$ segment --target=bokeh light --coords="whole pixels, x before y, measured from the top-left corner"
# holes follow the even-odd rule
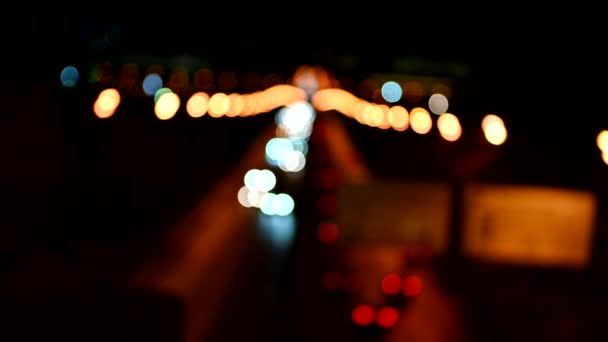
[[[151,73],[146,76],[143,81],[142,87],[145,94],[149,96],[155,96],[156,92],[163,87],[163,83],[162,79],[160,75],[156,73]]]
[[[382,85],[381,90],[381,94],[384,100],[388,102],[393,103],[397,102],[402,98],[403,92],[400,84],[394,81],[387,81]]]
[[[79,73],[75,66],[65,66],[67,67],[63,68],[60,74],[60,80],[63,86],[66,87],[73,87],[77,85],[79,78]]]

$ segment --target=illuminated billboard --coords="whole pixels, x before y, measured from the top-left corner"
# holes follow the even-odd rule
[[[341,228],[342,240],[347,243],[360,242],[395,244],[417,244],[430,246],[436,255],[444,252],[448,245],[452,198],[451,189],[447,183],[388,181],[370,181],[364,184],[348,184],[341,187],[338,194],[339,202],[339,207],[337,220]]]
[[[466,256],[483,261],[539,266],[585,267],[590,261],[596,212],[596,199],[593,193],[568,189],[528,186],[470,184],[465,187],[463,196],[464,212],[462,250]]]

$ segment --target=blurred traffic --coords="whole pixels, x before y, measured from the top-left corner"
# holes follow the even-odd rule
[[[582,129],[574,116],[570,124],[536,110],[550,111],[559,101],[523,93],[524,83],[511,80],[511,98],[486,96],[491,85],[509,81],[476,79],[467,63],[427,61],[411,57],[395,57],[389,71],[383,64],[357,62],[362,56],[334,55],[322,62],[247,69],[248,63],[214,63],[195,55],[168,59],[122,55],[105,58],[86,58],[52,67],[53,85],[40,94],[51,101],[23,101],[3,132],[6,165],[2,172],[7,205],[2,246],[7,320],[7,340],[39,340],[43,336],[65,340],[196,341],[240,340],[323,341],[538,341],[598,341],[606,338],[601,314],[606,303],[602,273],[607,265],[605,224],[606,184],[604,175],[608,162],[608,127],[591,120]],[[101,45],[118,38],[106,36]]]

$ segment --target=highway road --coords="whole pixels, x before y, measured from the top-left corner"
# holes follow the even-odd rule
[[[318,234],[319,224],[333,222],[338,204],[334,200],[336,181],[321,186],[318,179],[335,172],[343,182],[362,185],[373,180],[446,180],[453,183],[471,179],[585,187],[596,183],[600,192],[604,189],[599,161],[586,159],[592,152],[568,152],[584,166],[572,172],[564,166],[571,160],[558,158],[569,142],[561,138],[558,149],[542,155],[548,144],[540,144],[542,137],[525,135],[540,127],[540,118],[525,132],[515,130],[504,147],[489,146],[474,119],[466,118],[462,140],[452,144],[442,140],[435,130],[427,135],[370,128],[334,113],[320,113],[311,140],[309,163],[298,186],[290,187],[296,200],[295,221],[271,221],[253,209],[240,207],[236,194],[248,169],[265,167],[264,145],[275,133],[271,113],[248,119],[204,118],[198,122],[183,115],[164,123],[152,117],[148,101],[126,100],[114,121],[100,122],[91,115],[91,92],[76,91],[42,96],[46,101],[29,101],[21,112],[29,115],[10,117],[3,142],[5,167],[1,171],[5,193],[18,202],[11,202],[5,218],[6,226],[17,227],[3,244],[7,246],[5,296],[11,332],[22,336],[58,336],[64,339],[109,340],[130,334],[132,340],[197,342],[235,339],[297,341],[394,341],[407,338],[418,341],[477,341],[510,336],[521,340],[550,337],[557,341],[599,333],[601,324],[589,316],[602,310],[599,292],[576,291],[589,274],[544,272],[553,290],[542,297],[545,280],[534,277],[534,270],[501,270],[468,263],[430,263],[421,268],[402,268],[394,263],[404,257],[390,245],[359,249],[347,244],[320,243]],[[391,301],[378,290],[384,273],[413,271],[423,283],[422,292],[407,305],[396,303],[400,317],[393,328],[359,327],[352,321],[352,310],[364,301],[377,308]],[[376,269],[341,291],[327,291],[326,272],[364,274],[375,259]],[[545,318],[542,308],[551,305],[553,315]],[[30,214],[33,208],[42,209],[39,216]],[[485,275],[493,273],[496,283],[489,281]],[[548,329],[556,321],[560,329]],[[92,338],[91,332],[104,330]]]

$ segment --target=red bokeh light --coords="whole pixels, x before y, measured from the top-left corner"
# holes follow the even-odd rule
[[[346,281],[344,276],[340,273],[335,271],[329,271],[331,272],[326,272],[322,275],[321,282],[324,289],[331,291],[335,291],[343,287]]]
[[[355,307],[352,312],[352,319],[354,323],[361,326],[365,326],[369,325],[373,323],[375,318],[375,311],[373,307],[366,304],[362,304]]]
[[[379,309],[376,317],[376,322],[380,327],[387,328],[393,327],[397,322],[399,318],[399,312],[395,308],[387,306]]]
[[[340,233],[339,229],[336,224],[330,223],[323,223],[318,226],[318,237],[320,241],[326,244],[331,244],[336,243],[339,238]]]
[[[381,289],[384,294],[391,295],[397,294],[401,289],[403,280],[402,279],[400,275],[393,273],[385,276],[382,280],[381,285]]]
[[[419,295],[421,293],[423,285],[420,277],[415,275],[410,275],[405,278],[403,285],[403,293],[405,296],[412,297]]]

